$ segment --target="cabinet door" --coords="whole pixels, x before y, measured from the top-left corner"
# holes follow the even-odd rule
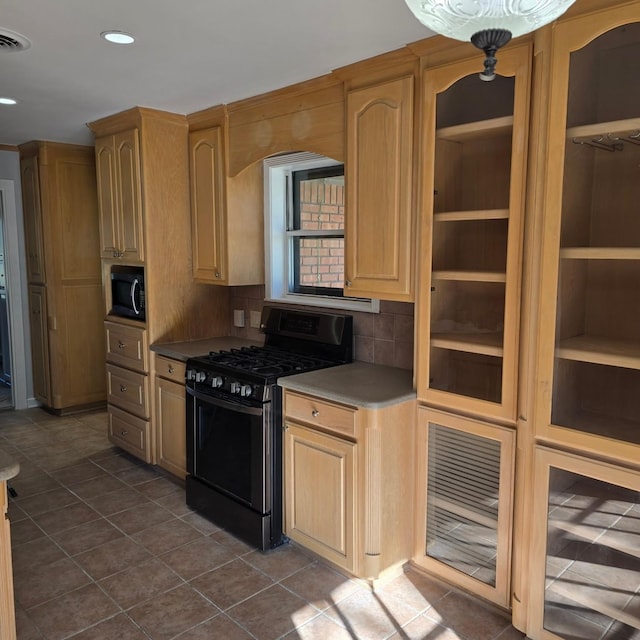
[[[338,565],[350,571],[355,571],[355,554],[354,549],[356,444],[287,422],[285,428],[285,533],[292,539]]]
[[[98,199],[100,222],[101,257],[106,258],[117,257],[119,251],[118,228],[118,200],[116,176],[116,161],[112,136],[96,139],[96,164]]]
[[[527,148],[528,100],[531,49],[528,43],[505,50],[500,59],[499,73],[493,82],[483,83],[477,75],[477,60],[471,59],[424,71],[424,111],[423,160],[426,171],[422,198],[420,270],[421,292],[418,309],[418,397],[427,403],[489,418],[499,418],[515,423],[518,367],[524,186]]]
[[[45,286],[29,286],[30,319],[31,323],[31,341],[34,391],[35,398],[47,406],[51,406],[50,372],[47,304]]]
[[[29,282],[34,284],[45,283],[45,271],[43,241],[42,218],[38,163],[37,155],[21,159],[21,175],[26,248],[27,252],[27,277]]]
[[[538,434],[561,444],[636,463],[639,458],[640,432],[640,266],[640,219],[636,205],[640,199],[638,168],[640,164],[640,92],[632,62],[640,57],[640,3],[628,3],[620,7],[559,23],[553,32],[553,61],[551,70],[546,168],[542,227],[544,231],[539,338],[539,366],[537,394]]]
[[[406,77],[390,82],[349,92],[347,99],[347,139],[346,188],[347,210],[345,233],[346,253],[345,295],[407,301],[413,301],[413,260],[414,254],[412,173],[413,169],[413,77]]]
[[[224,173],[222,147],[222,134],[220,126],[205,130],[193,132],[189,135],[192,236],[193,266],[194,278],[200,281],[226,285],[228,278],[226,267],[226,216],[223,188]]]
[[[422,408],[419,412],[416,530],[414,562],[469,591],[507,608],[510,601],[510,575],[513,474],[515,455],[515,430]]]
[[[120,257],[131,260],[144,261],[144,244],[141,194],[140,157],[138,133],[136,128],[114,135],[114,146],[116,157],[118,191],[119,233],[119,245]]]
[[[184,384],[178,384],[162,378],[156,378],[156,415],[157,437],[157,463],[171,473],[183,479],[186,477],[186,396]]]

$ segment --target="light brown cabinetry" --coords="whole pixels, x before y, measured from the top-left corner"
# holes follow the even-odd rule
[[[360,577],[374,580],[399,568],[409,558],[411,541],[410,515],[411,511],[414,401],[376,409],[360,408],[340,404],[318,397],[284,390],[284,475],[285,533],[292,539],[339,566]]]
[[[154,441],[150,423],[151,417],[151,401],[149,383],[149,359],[147,331],[143,328],[115,322],[107,321],[105,326],[107,349],[107,359],[106,372],[109,428],[108,435],[112,442],[147,462],[154,462]]]
[[[185,363],[162,356],[156,355],[155,360],[155,388],[157,443],[157,464],[176,476],[184,479],[186,475],[186,404],[185,379]]]
[[[96,147],[95,151],[99,199],[101,252],[102,258],[119,258],[129,261],[142,261],[144,257],[144,239],[142,223],[142,206],[140,188],[140,158],[138,130],[134,129],[96,139]]]
[[[156,463],[158,428],[157,404],[155,400],[155,359],[151,358],[149,347],[152,343],[188,341],[227,333],[229,301],[227,289],[209,287],[195,282],[193,277],[189,195],[188,123],[185,116],[143,108],[135,108],[89,124],[96,137],[96,156],[102,225],[102,276],[104,284],[106,347],[110,393],[109,397],[110,437],[114,443],[148,462]],[[145,298],[145,322],[125,319],[111,314],[110,276],[112,268],[123,263],[141,266],[144,270]]]
[[[234,178],[228,178],[225,147],[226,133],[226,113],[220,109],[215,109],[210,112],[190,115],[189,158],[191,201],[191,220],[193,255],[193,274],[196,281],[225,285],[247,285],[264,283],[264,254],[262,180],[261,163],[250,165]],[[220,122],[215,126],[204,127],[208,122]]]
[[[27,254],[34,384],[35,397],[46,407],[61,412],[74,408],[99,404],[105,402],[103,312],[99,250],[99,225],[93,152],[92,148],[46,142],[33,142],[20,146],[23,201]]]
[[[7,513],[8,504],[7,495],[7,481],[0,481],[0,628],[3,640],[16,640],[15,606],[14,600],[11,545],[10,534],[10,523]]]
[[[414,201],[413,197],[414,137],[413,117],[414,113],[414,78],[412,75],[349,91],[346,100],[346,206],[348,213],[345,226],[345,295],[405,301],[414,301]]]
[[[531,45],[525,43],[505,49],[501,56],[499,73],[494,82],[484,84],[478,79],[476,58],[463,60],[424,70],[423,83],[424,119],[422,145],[424,176],[421,207],[420,291],[418,310],[418,398],[426,403],[489,418],[515,423],[518,371],[519,320],[524,204],[524,186],[526,161]]]

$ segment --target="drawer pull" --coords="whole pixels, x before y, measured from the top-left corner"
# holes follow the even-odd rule
[[[174,373],[175,370],[173,366],[171,365],[168,366],[168,371],[170,374]]]
[[[120,385],[120,391],[122,392],[126,392],[127,390],[126,386],[124,385]]]
[[[121,349],[127,348],[126,347],[126,343],[119,341],[118,344],[118,348]]]
[[[128,431],[127,430],[123,430],[122,429],[121,434],[123,437],[127,435],[128,433]]]
[[[317,409],[313,409],[311,413],[312,417],[317,418],[319,415],[319,411]]]

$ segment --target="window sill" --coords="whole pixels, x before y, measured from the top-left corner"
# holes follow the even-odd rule
[[[287,293],[277,297],[266,296],[264,301],[275,303],[296,305],[313,306],[335,309],[373,313],[379,313],[380,304],[378,299],[367,300],[354,298],[297,294]]]

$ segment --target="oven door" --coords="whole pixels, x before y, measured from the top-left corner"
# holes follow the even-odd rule
[[[271,425],[269,405],[251,406],[203,394],[187,386],[187,469],[189,473],[214,489],[261,514],[267,514],[271,509],[271,479],[269,471],[271,464]]]

